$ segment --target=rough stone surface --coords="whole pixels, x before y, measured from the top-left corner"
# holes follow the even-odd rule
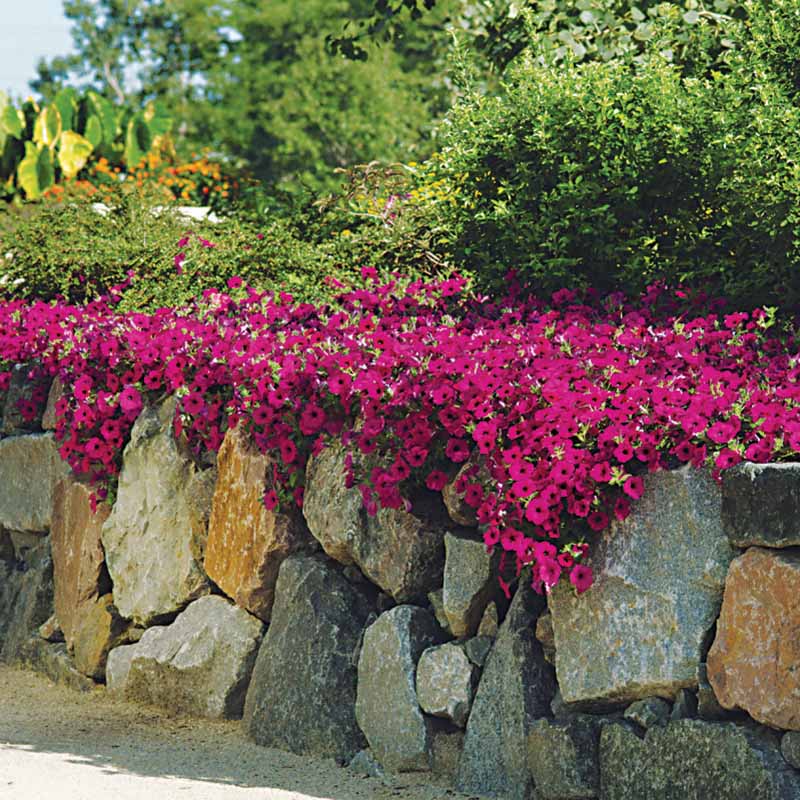
[[[356,722],[356,666],[352,659],[373,606],[372,600],[362,587],[350,585],[335,565],[320,556],[292,555],[283,562],[279,574],[271,623],[259,652],[245,703],[244,726],[249,735],[260,744],[304,754],[332,757],[345,763],[367,744]]]
[[[551,664],[555,665],[555,644],[552,620],[552,616],[549,612],[545,612],[536,620],[536,637],[542,646],[545,658]]]
[[[42,431],[42,419],[50,386],[50,379],[36,370],[35,364],[18,364],[13,367],[9,388],[5,395],[0,433],[6,436],[29,432]],[[30,402],[34,409],[34,416],[30,419],[25,419],[18,406],[19,401]]]
[[[445,548],[446,552],[443,591],[443,606],[452,634],[457,637],[473,636],[476,631],[497,584],[497,573],[496,569],[497,553],[493,554],[487,553],[485,544],[480,540],[465,538],[448,533],[445,537]]]
[[[65,642],[63,632],[56,616],[53,615],[40,626],[38,632],[39,637],[50,642]]]
[[[43,538],[37,546],[25,554],[25,559],[12,562],[0,562],[0,661],[11,662],[18,660],[22,649],[31,637],[41,640],[37,634],[38,629],[53,613],[53,573],[49,538]]]
[[[542,608],[543,600],[530,589],[528,573],[523,573],[520,587],[516,593],[485,666],[467,725],[464,750],[459,767],[457,787],[461,792],[524,800],[531,788],[531,775],[527,764],[526,739],[535,720],[549,715],[549,705],[556,688],[552,667],[545,662],[541,648],[534,635],[535,620]]]
[[[109,691],[122,693],[125,689],[127,681],[131,668],[133,659],[136,653],[136,648],[135,643],[117,647],[112,650],[107,657],[106,672],[106,686]]]
[[[696,718],[698,710],[698,703],[696,695],[692,692],[683,688],[677,694],[670,715],[670,720],[676,720],[688,718]]]
[[[800,730],[800,602],[800,553],[751,548],[731,563],[726,582],[723,605],[717,627],[717,634],[707,658],[708,678],[721,705],[728,709],[741,708],[759,722],[782,729]]]
[[[82,615],[72,633],[72,649],[76,668],[82,673],[98,681],[102,681],[105,675],[107,657],[112,648],[126,641],[127,621],[120,617],[114,604],[112,594],[107,594],[81,606]]]
[[[734,713],[726,709],[721,706],[708,679],[707,670],[707,665],[704,663],[700,665],[698,676],[697,703],[697,716],[706,720],[723,720],[730,719]]]
[[[452,642],[426,649],[418,661],[416,676],[416,688],[419,704],[423,711],[433,716],[448,719],[459,727],[464,727],[468,718],[478,677],[478,671],[466,654],[463,647]]]
[[[109,688],[121,690],[131,699],[164,707],[179,713],[215,718],[236,718],[241,716],[245,695],[263,630],[263,623],[219,596],[207,596],[194,601],[170,625],[148,628],[138,643],[113,649],[109,657],[107,673]]]
[[[625,522],[617,523],[601,535],[591,560],[596,580],[590,591],[577,596],[567,582],[561,582],[549,596],[556,650],[556,670],[565,702],[581,704],[587,709],[605,709],[650,696],[673,697],[680,688],[697,688],[698,671],[708,634],[719,612],[726,571],[734,554],[721,526],[721,492],[709,473],[688,467],[651,474],[645,479],[646,491]]]
[[[259,452],[240,425],[226,434],[217,459],[218,476],[212,504],[204,565],[207,575],[236,603],[264,621],[269,621],[279,569],[286,556],[308,544],[310,537],[301,516],[266,510],[263,500],[267,488],[270,459]]]
[[[489,636],[479,636],[467,640],[464,646],[465,653],[472,663],[479,667],[483,667],[494,643],[494,638]]]
[[[755,545],[776,548],[781,548],[800,545],[800,463],[784,463],[766,464],[744,463],[723,472],[722,478],[722,511],[725,530],[733,546],[743,548]]]
[[[443,598],[443,589],[439,589],[428,594],[428,599],[437,622],[444,631],[452,635],[449,628],[449,622],[444,611]]]
[[[48,393],[46,404],[42,419],[42,428],[46,431],[55,430],[57,424],[56,411],[56,404],[63,395],[64,391],[63,383],[57,375],[53,380]]]
[[[381,615],[365,632],[358,667],[358,688],[356,706],[356,718],[370,745],[371,750],[385,768],[394,772],[431,770],[432,765],[432,731],[430,723],[422,714],[417,697],[415,675],[417,663],[424,650],[442,641],[442,633],[433,616],[425,610],[416,606],[401,605]]]
[[[61,459],[52,433],[14,436],[0,440],[0,527],[13,531],[44,533],[50,529],[53,501],[53,490],[56,483],[70,472],[68,465]]]
[[[597,797],[600,786],[599,759],[599,743],[602,726],[607,723],[606,719],[587,715],[575,715],[567,720],[540,719],[533,722],[527,741],[528,763],[537,789],[543,800],[584,800]]]
[[[651,728],[641,740],[628,726],[607,724],[602,730],[600,748],[602,784],[602,800],[721,800],[794,800],[800,795],[800,779],[781,757],[777,737],[730,723],[711,723],[698,720],[680,720],[663,727]]]
[[[790,731],[784,734],[781,740],[781,752],[785,760],[794,768],[800,770],[800,732]]]
[[[17,660],[22,665],[44,675],[53,682],[71,689],[84,692],[93,689],[96,685],[94,681],[76,669],[68,653],[65,643],[50,643],[38,637],[32,637],[20,647]]]
[[[367,748],[359,751],[352,759],[348,765],[348,769],[355,774],[363,777],[384,778],[385,774],[384,770]]]
[[[303,511],[311,533],[319,541],[327,555],[343,564],[355,564],[374,583],[399,603],[424,599],[427,594],[441,585],[444,560],[444,534],[447,526],[445,510],[436,508],[432,495],[421,496],[412,514],[398,509],[380,509],[375,517],[369,517],[363,508],[360,492],[355,488],[345,488],[343,447],[331,446],[308,463]]]
[[[91,488],[71,478],[65,478],[55,485],[53,496],[53,514],[51,535],[55,596],[55,611],[69,648],[73,647],[77,629],[85,612],[84,607],[91,604],[109,588],[101,535],[102,527],[110,512],[108,504],[98,504],[96,512],[92,512],[90,502]]]
[[[453,785],[456,780],[460,758],[463,750],[464,732],[460,730],[435,730],[433,735],[432,750],[432,771],[434,775],[445,780],[449,785]]]
[[[648,729],[652,727],[666,724],[670,717],[671,710],[669,704],[661,698],[648,698],[633,703],[624,711],[624,718],[644,729]]]
[[[450,518],[458,525],[468,527],[475,527],[478,523],[476,510],[465,501],[465,492],[459,491],[457,487],[461,478],[475,467],[470,459],[461,468],[453,480],[446,484],[441,493]]]
[[[492,638],[496,637],[499,627],[499,618],[497,606],[495,602],[490,602],[485,610],[477,631],[478,636],[487,636]]]
[[[173,435],[174,397],[157,406],[145,409],[133,426],[130,442],[125,449],[116,502],[102,529],[102,538],[108,569],[113,580],[115,601],[121,615],[145,626],[169,618],[193,600],[209,591],[209,583],[201,567],[204,551],[215,476],[213,470],[198,470]]]

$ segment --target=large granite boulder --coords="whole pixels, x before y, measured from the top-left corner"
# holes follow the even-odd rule
[[[421,655],[428,648],[442,641],[443,635],[432,614],[416,606],[400,605],[382,614],[365,632],[358,664],[358,689],[356,707],[356,717],[374,755],[386,769],[396,772],[429,771],[432,766],[432,728],[429,719],[424,716],[419,705],[416,688],[416,668]]]
[[[712,723],[699,720],[678,720],[664,727],[650,728],[642,740],[630,727],[618,724],[605,726],[602,731],[600,745],[602,800],[722,800],[796,800],[800,795],[800,780],[781,755],[778,737],[731,723]]]
[[[125,449],[116,502],[102,529],[102,538],[108,569],[113,582],[115,603],[121,615],[145,626],[171,617],[193,600],[209,592],[210,586],[202,565],[215,478],[214,469],[199,470],[173,434],[174,397],[157,406],[145,409],[134,424],[130,441]]]
[[[600,732],[604,724],[608,724],[607,718],[576,714],[566,719],[556,720],[543,718],[533,722],[527,741],[528,764],[538,793],[542,800],[587,800],[599,796],[600,786],[599,753]]]
[[[429,648],[422,653],[417,666],[416,679],[416,688],[419,704],[423,711],[433,716],[449,720],[459,727],[465,727],[471,706],[479,674],[479,670],[470,660],[462,646],[454,643],[447,643]]]
[[[264,621],[269,621],[279,569],[286,557],[309,543],[311,539],[300,515],[268,510],[264,504],[264,495],[268,488],[269,458],[259,452],[241,425],[227,432],[217,458],[218,476],[212,504],[204,564],[207,575],[236,603]]]
[[[755,545],[776,548],[782,548],[800,545],[800,463],[779,463],[767,464],[743,463],[722,472],[722,511],[724,527],[731,543],[735,547],[743,548]]]
[[[121,691],[131,699],[163,707],[179,713],[212,718],[237,718],[241,716],[246,692],[264,627],[260,621],[220,596],[206,596],[194,601],[169,625],[148,628],[137,643],[114,648],[108,656],[107,681],[110,689]]]
[[[367,621],[374,609],[373,600],[361,587],[352,585],[342,576],[340,568],[320,556],[292,555],[283,562],[279,572],[271,623],[260,649],[247,696],[243,723],[248,734],[259,744],[289,750],[296,753],[337,758],[340,762],[348,761],[367,744],[356,722],[356,670],[354,657]]]
[[[341,446],[333,445],[311,459],[308,465],[303,510],[310,531],[320,543],[327,555],[343,564],[355,564],[374,583],[399,603],[424,599],[429,592],[441,586],[444,563],[444,535],[449,523],[443,507],[438,508],[432,495],[422,495],[412,513],[397,509],[379,509],[376,517],[366,515],[358,489],[345,487],[345,452]]]
[[[591,559],[596,581],[590,590],[578,596],[565,580],[548,596],[555,642],[557,675],[564,701],[599,710],[654,695],[670,699],[682,688],[698,688],[698,671],[708,636],[719,612],[727,567],[734,555],[721,524],[721,491],[708,472],[686,468],[656,473],[646,477],[646,492],[626,521],[614,524],[600,536]]]
[[[53,511],[51,541],[54,576],[55,606],[56,615],[69,649],[73,646],[77,630],[84,616],[87,605],[91,605],[110,588],[101,538],[102,527],[112,509],[106,504],[99,504],[93,513],[90,501],[92,488],[71,478],[64,478],[56,484],[53,494]]]
[[[499,550],[489,553],[483,541],[454,535],[448,532],[445,537],[445,564],[443,590],[443,608],[453,635],[458,638],[471,636],[475,634],[485,611],[497,588],[497,569]]]
[[[726,709],[741,708],[758,721],[777,728],[800,730],[800,604],[800,554],[796,551],[778,551],[753,547],[733,561],[728,573],[716,637],[707,659],[708,679],[721,705]]]
[[[53,433],[20,435],[0,440],[0,527],[14,531],[44,533],[50,529],[55,484],[70,473],[70,468],[60,457]]]
[[[53,570],[49,538],[41,538],[33,548],[25,550],[22,556],[14,561],[0,561],[0,661],[11,662],[19,660],[23,647],[39,628],[53,613]]]
[[[556,689],[553,669],[544,659],[542,649],[534,634],[535,621],[543,606],[543,599],[531,590],[529,573],[525,572],[485,665],[467,725],[463,754],[460,761],[457,788],[464,793],[527,800],[533,785],[527,759],[527,738],[536,719],[550,715],[550,703]]]

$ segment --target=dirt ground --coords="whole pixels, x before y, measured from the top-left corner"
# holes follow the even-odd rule
[[[420,785],[416,776],[406,776],[390,781],[355,776],[332,761],[316,760],[260,747],[244,738],[239,723],[177,717],[156,709],[140,707],[109,695],[102,689],[83,694],[54,685],[35,673],[0,666],[0,800],[255,800],[464,800],[464,796],[445,789]]]

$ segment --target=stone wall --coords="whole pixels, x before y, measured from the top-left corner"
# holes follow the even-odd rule
[[[543,800],[695,798],[788,800],[800,796],[800,465],[742,465],[727,473],[720,487],[706,473],[687,469],[649,475],[646,494],[629,519],[602,535],[591,553],[597,583],[579,597],[566,585],[541,598],[522,579],[509,602],[498,589],[495,557],[487,554],[474,521],[451,485],[443,503],[425,496],[409,511],[387,510],[370,519],[362,509],[358,492],[344,486],[341,451],[327,449],[309,464],[304,513],[273,513],[261,501],[270,465],[239,430],[228,433],[215,465],[196,463],[172,432],[173,401],[143,411],[126,449],[115,504],[92,512],[91,490],[65,468],[41,420],[22,426],[10,391],[0,441],[0,660],[28,665],[80,691],[104,683],[109,691],[192,715],[241,719],[246,733],[262,745],[334,759],[365,775],[421,771],[470,795]]]

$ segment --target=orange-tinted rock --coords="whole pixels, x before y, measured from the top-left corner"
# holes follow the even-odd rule
[[[92,512],[90,501],[92,488],[69,477],[58,482],[54,489],[53,515],[51,533],[55,594],[55,611],[68,646],[72,647],[86,604],[91,604],[108,588],[104,562],[104,551],[101,542],[101,529],[110,512],[110,508],[104,504],[97,505],[96,513]]]
[[[793,552],[751,548],[732,562],[726,581],[722,608],[715,641],[708,655],[707,665],[709,681],[721,705],[727,709],[741,708],[759,722],[781,729],[800,730],[800,579],[800,555]]]
[[[97,680],[104,679],[108,655],[112,648],[127,641],[125,634],[128,626],[127,622],[120,617],[113,603],[112,594],[107,594],[90,602],[84,603],[82,607],[83,612],[74,632],[74,660],[76,668],[82,673]]]
[[[266,510],[263,502],[270,460],[259,452],[242,429],[238,427],[227,433],[217,458],[218,477],[212,505],[204,566],[209,577],[236,603],[264,621],[269,621],[271,613],[279,567],[287,556],[309,542],[310,538],[300,517]]]

